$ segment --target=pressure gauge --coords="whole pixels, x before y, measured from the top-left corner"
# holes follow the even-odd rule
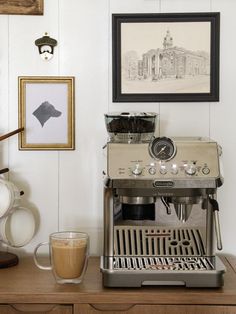
[[[176,147],[174,143],[170,138],[164,137],[159,137],[157,138],[156,138],[150,143],[149,150],[152,157],[158,160],[163,160],[167,161],[171,159],[175,156],[176,152]]]

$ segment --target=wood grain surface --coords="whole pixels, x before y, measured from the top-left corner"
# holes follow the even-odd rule
[[[61,285],[56,283],[51,272],[38,269],[34,264],[32,256],[21,258],[17,266],[0,270],[0,303],[30,303],[81,304],[83,303],[94,304],[95,308],[104,304],[115,304],[124,306],[128,308],[134,304],[165,305],[193,305],[236,305],[236,273],[224,257],[223,261],[228,269],[225,275],[225,285],[221,288],[202,289],[179,287],[153,287],[133,288],[104,288],[102,284],[102,277],[99,268],[99,257],[90,258],[88,268],[83,282],[78,285]],[[44,264],[48,262],[43,258]]]
[[[43,13],[43,0],[0,0],[0,14],[13,14],[32,15],[42,15]]]
[[[92,305],[86,304],[76,304],[74,308],[74,314],[103,314],[101,313],[108,314],[166,314],[236,314],[236,306],[228,306],[194,305],[149,305],[148,304],[142,305],[135,305],[126,310],[121,307],[120,308],[116,307],[109,306],[105,306],[97,308]]]

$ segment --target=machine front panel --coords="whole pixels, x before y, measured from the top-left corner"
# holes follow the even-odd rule
[[[185,179],[198,179],[202,178],[206,179],[213,178],[217,178],[220,176],[218,156],[217,145],[215,142],[186,142],[176,142],[176,155],[170,160],[166,161],[158,160],[152,157],[149,151],[149,144],[147,143],[132,144],[116,143],[108,143],[108,177],[115,179]]]

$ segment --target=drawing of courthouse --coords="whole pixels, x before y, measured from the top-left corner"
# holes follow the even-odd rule
[[[164,36],[163,44],[163,48],[151,49],[142,55],[142,61],[134,57],[134,52],[131,54],[127,53],[123,71],[126,79],[130,80],[143,79],[150,79],[154,81],[167,78],[176,78],[174,79],[184,78],[189,76],[206,75],[210,75],[210,63],[209,54],[203,51],[192,51],[179,47],[173,46],[173,39],[168,29],[165,38]]]

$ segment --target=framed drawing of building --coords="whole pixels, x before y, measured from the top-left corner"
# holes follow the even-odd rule
[[[19,150],[75,150],[74,101],[74,77],[51,76],[49,77],[38,77],[30,76],[28,77],[18,77],[19,99],[19,128],[24,128],[24,131],[19,134]]]
[[[113,14],[112,19],[113,85],[113,102],[180,102],[219,101],[219,45],[220,13],[216,12],[212,13],[175,13],[153,14]]]

